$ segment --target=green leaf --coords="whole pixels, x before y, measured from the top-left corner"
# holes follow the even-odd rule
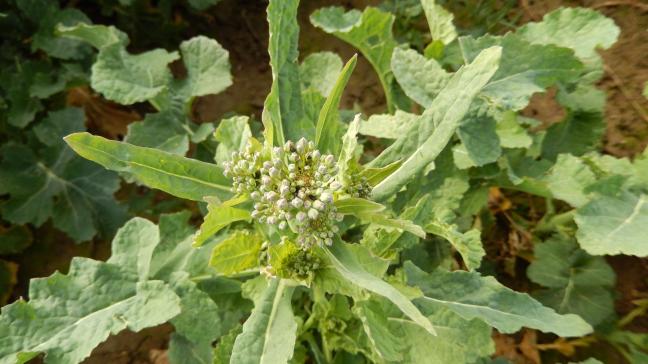
[[[208,208],[208,212],[204,219],[204,220],[195,236],[193,244],[194,247],[202,246],[209,238],[232,223],[238,221],[249,221],[251,218],[250,212],[246,210],[232,207],[239,202],[235,199],[220,203],[209,203],[207,207]]]
[[[420,119],[419,115],[409,113],[399,110],[397,110],[394,115],[388,114],[376,114],[372,115],[365,121],[360,122],[360,127],[359,132],[360,134],[389,139],[397,139],[409,130]]]
[[[355,9],[345,12],[343,7],[329,7],[320,9],[311,14],[310,20],[313,25],[328,33],[332,34],[357,48],[369,61],[377,73],[383,87],[389,112],[393,113],[396,108],[408,110],[409,103],[395,81],[390,66],[392,53],[397,44],[393,37],[392,30],[394,15],[372,7],[367,7],[362,13]]]
[[[549,288],[540,291],[535,295],[541,302],[554,308],[559,313],[573,313],[579,315],[592,325],[597,325],[614,313],[614,299],[612,293],[612,289],[615,283],[615,273],[602,257],[592,257],[579,248],[575,241],[555,237],[545,242],[534,246],[534,258],[527,271],[527,275],[532,281]]]
[[[171,336],[167,353],[168,359],[170,363],[197,364],[211,364],[212,360],[212,347],[210,342],[202,342],[198,344],[187,339],[181,335],[174,333]]]
[[[368,183],[372,186],[376,185],[386,178],[392,173],[399,168],[402,163],[401,161],[397,161],[383,167],[377,168],[363,168],[360,174],[361,177],[366,178]]]
[[[581,73],[583,66],[570,50],[552,45],[531,44],[520,37],[511,33],[501,37],[487,35],[477,39],[469,37],[460,37],[459,43],[464,60],[469,63],[484,49],[494,46],[502,46],[502,54],[500,66],[488,84],[484,87],[482,94],[491,103],[504,109],[521,110],[527,105],[532,95],[537,92],[542,92],[548,87],[558,82],[567,83],[575,80]]]
[[[456,72],[447,85],[422,116],[418,123],[414,125],[405,135],[398,139],[388,148],[384,152],[386,161],[390,162],[401,157],[407,157],[403,164],[391,175],[374,187],[372,194],[373,198],[379,201],[387,198],[397,192],[435,159],[452,137],[456,129],[466,113],[474,97],[496,71],[501,51],[500,47],[494,47],[484,51],[469,65]],[[411,143],[414,139],[418,143]]]
[[[449,241],[452,246],[459,252],[466,266],[469,270],[475,270],[481,265],[481,261],[485,253],[481,240],[481,233],[478,229],[473,229],[466,232],[462,233],[457,230],[457,226],[439,222],[433,222],[425,226],[425,230],[428,232],[442,237]]]
[[[592,332],[592,327],[579,317],[573,314],[559,315],[553,310],[544,306],[526,294],[516,292],[502,285],[492,277],[482,277],[476,272],[469,272],[459,271],[449,272],[438,269],[430,274],[419,269],[410,262],[406,262],[404,267],[409,284],[416,286],[422,290],[425,296],[416,300],[417,304],[427,306],[431,309],[442,307],[448,308],[465,319],[470,320],[476,318],[484,321],[503,333],[514,333],[524,326],[546,332],[552,332],[560,336],[567,337],[581,336]]]
[[[33,51],[40,49],[46,52],[49,56],[66,60],[78,60],[83,58],[89,54],[89,47],[81,42],[71,39],[58,38],[54,32],[58,24],[68,25],[68,26],[80,23],[89,23],[90,19],[80,10],[72,8],[67,8],[59,10],[38,20],[39,23],[37,32],[33,36],[31,44]]]
[[[332,90],[321,109],[316,127],[315,142],[317,146],[321,151],[331,153],[336,153],[339,148],[337,132],[339,127],[340,118],[338,109],[343,92],[355,67],[357,60],[357,55],[354,55],[347,63],[340,73]]]
[[[352,197],[336,200],[334,204],[338,212],[344,214],[370,214],[380,212],[386,209],[384,205],[365,199]]]
[[[391,67],[398,83],[403,89],[407,96],[411,98],[426,109],[431,106],[434,99],[445,86],[452,75],[445,71],[439,63],[433,59],[428,59],[414,50],[408,49],[395,48],[391,60]]]
[[[283,145],[286,140],[296,141],[303,136],[310,140],[314,134],[314,125],[304,119],[298,63],[298,49],[299,27],[297,21],[297,11],[299,0],[271,0],[267,10],[270,38],[268,48],[273,79],[271,90],[265,101],[263,113],[263,120],[269,119],[273,127],[274,141],[275,145]]]
[[[556,162],[549,172],[545,179],[550,190],[554,197],[567,202],[575,207],[580,207],[587,203],[590,199],[585,192],[586,188],[596,182],[596,177],[590,168],[586,165],[584,161],[569,154],[559,154]]]
[[[338,164],[338,180],[347,185],[348,185],[350,177],[357,169],[356,151],[358,144],[357,136],[360,126],[360,114],[357,114],[349,125],[342,139],[342,145],[339,152],[337,166]]]
[[[366,213],[358,214],[358,216],[362,221],[368,222],[377,226],[388,228],[395,228],[400,230],[409,232],[414,235],[420,238],[425,238],[426,235],[424,229],[420,226],[409,220],[402,219],[398,219],[390,218],[389,215],[376,213]]]
[[[328,97],[335,86],[336,80],[342,69],[343,65],[342,61],[337,54],[330,52],[317,52],[309,55],[303,60],[299,67],[299,72],[302,90],[304,92],[311,90],[316,90],[322,97]]]
[[[434,0],[421,0],[421,3],[426,16],[430,31],[433,40],[438,40],[447,45],[457,38],[457,33],[453,24],[454,15],[441,6],[436,4]]]
[[[223,162],[230,160],[233,152],[243,151],[252,135],[249,125],[249,117],[245,116],[234,116],[229,118],[221,120],[214,134],[214,137],[219,143],[216,150],[215,161],[222,166]]]
[[[124,105],[128,105],[138,102],[146,101],[153,98],[165,90],[172,77],[168,64],[178,59],[177,52],[168,52],[162,49],[158,49],[135,55],[129,54],[122,44],[116,43],[102,49],[99,53],[96,61],[92,67],[91,84],[92,88],[99,92],[108,99]]]
[[[459,137],[470,161],[473,166],[481,166],[494,162],[500,157],[501,153],[500,141],[496,131],[496,121],[483,107],[475,106],[484,104],[475,102],[457,131]]]
[[[139,146],[152,148],[166,152],[179,155],[185,155],[189,148],[189,138],[187,134],[186,127],[179,118],[178,114],[169,110],[165,110],[158,113],[152,113],[145,116],[144,120],[135,122],[128,125],[128,132],[123,142]]]
[[[573,49],[575,53],[589,68],[598,67],[603,64],[596,49],[607,49],[615,43],[620,33],[619,27],[615,25],[614,21],[604,16],[595,10],[582,8],[565,7],[560,8],[545,15],[542,21],[529,23],[518,29],[516,33],[523,37],[528,41],[535,44],[552,44]]]
[[[353,251],[348,248],[347,244],[337,240],[332,246],[325,249],[335,269],[346,279],[356,285],[386,298],[396,305],[406,315],[430,334],[436,335],[435,329],[429,321],[421,313],[407,297],[390,284],[371,274],[364,269],[360,264]]]
[[[455,313],[447,309],[438,309],[432,310],[422,307],[423,312],[438,330],[439,336],[431,337],[423,330],[412,322],[398,317],[388,317],[389,323],[388,327],[389,331],[396,335],[406,347],[405,358],[402,362],[421,364],[428,363],[473,363],[477,358],[490,355],[495,350],[491,335],[491,327],[477,319],[465,320]]]
[[[542,143],[542,156],[553,161],[559,154],[566,153],[579,156],[589,151],[597,149],[605,130],[605,124],[602,113],[598,112],[575,111],[571,111],[563,121],[554,124],[548,128]]]
[[[219,3],[222,0],[188,0],[189,5],[194,9],[198,11],[204,11],[213,6]]]
[[[629,192],[622,192],[617,196],[601,196],[591,201],[578,209],[575,216],[575,220],[578,226],[577,238],[580,245],[587,252],[594,255],[610,255],[621,254],[642,256],[648,256],[648,244],[646,240],[646,228],[648,224],[648,196],[644,194],[637,195]]]
[[[83,157],[100,164],[106,168],[114,171],[126,173],[147,186],[158,189],[178,197],[202,202],[205,196],[215,196],[226,201],[230,194],[229,180],[223,176],[222,170],[215,165],[159,151],[154,149],[139,147],[126,143],[111,140],[85,133],[77,133],[66,136],[65,140],[72,149]]]
[[[237,230],[219,243],[214,249],[210,261],[210,266],[214,268],[218,272],[225,275],[232,275],[259,266],[259,260],[263,239],[258,235],[245,230]]]
[[[390,329],[388,319],[379,302],[372,300],[359,301],[354,304],[354,313],[361,319],[364,329],[372,344],[376,349],[381,358],[387,361],[402,361],[404,356],[400,353],[403,349],[403,344],[400,337],[396,336]],[[429,336],[423,329],[420,336]]]
[[[236,339],[233,347],[230,364],[285,364],[292,357],[296,338],[297,325],[292,311],[291,300],[294,288],[287,285],[287,281],[274,278],[268,281],[267,286],[256,301],[254,310],[243,326],[243,331]]]
[[[503,115],[501,120],[497,123],[496,132],[500,140],[501,146],[507,148],[528,148],[532,145],[533,141],[524,128],[518,122],[516,114],[512,112],[508,112]]]
[[[113,26],[97,25],[83,23],[79,23],[72,26],[66,26],[62,24],[57,25],[55,33],[59,36],[86,42],[98,49],[101,49],[114,44],[121,44],[125,46],[128,44],[129,40],[127,35]]]
[[[230,73],[229,53],[215,40],[202,36],[197,36],[180,44],[180,50],[183,62],[187,71],[187,77],[181,81],[181,93],[194,97],[220,93],[232,84],[232,77]]]
[[[240,334],[242,330],[242,326],[240,324],[235,327],[225,336],[221,337],[219,341],[213,350],[214,356],[213,354],[214,359],[213,364],[229,364],[232,352],[236,337]]]
[[[19,224],[29,223],[39,226],[51,217],[55,227],[63,231],[78,242],[89,240],[99,232],[106,237],[110,236],[125,219],[125,208],[115,201],[113,195],[119,187],[119,179],[116,175],[78,157],[63,143],[62,137],[71,132],[83,130],[84,115],[81,109],[69,108],[50,113],[35,129],[36,137],[46,146],[35,153],[25,145],[11,142],[2,146],[0,153],[3,157],[0,169],[0,193],[9,194],[10,198],[0,208],[3,218],[11,222]]]
[[[17,254],[25,250],[33,241],[33,237],[30,229],[22,225],[12,225],[7,228],[0,227],[0,240],[2,243],[0,246],[0,255],[8,255]]]

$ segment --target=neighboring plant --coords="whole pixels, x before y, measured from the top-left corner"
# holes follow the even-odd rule
[[[648,216],[648,154],[631,161],[599,155],[595,150],[602,133],[602,99],[593,84],[601,74],[601,62],[594,48],[611,46],[619,32],[613,22],[595,12],[581,9],[561,9],[504,36],[458,37],[450,14],[430,0],[421,2],[430,25],[435,51],[422,54],[398,45],[391,35],[392,15],[370,7],[363,12],[331,8],[318,11],[310,18],[315,25],[357,46],[376,69],[386,91],[389,113],[343,123],[339,109],[341,97],[356,63],[355,56],[342,68],[339,58],[328,53],[313,54],[298,65],[297,0],[271,0],[268,9],[273,83],[262,114],[263,132],[255,135],[247,117],[236,116],[223,120],[215,131],[214,164],[184,157],[190,140],[199,141],[211,135],[189,121],[185,114],[194,97],[219,91],[229,83],[225,53],[216,42],[200,36],[180,45],[188,78],[174,79],[166,66],[179,55],[160,50],[132,56],[125,50],[126,38],[113,27],[78,25],[57,28],[62,35],[87,41],[100,50],[90,78],[94,88],[109,98],[125,104],[147,100],[169,118],[145,121],[130,129],[126,142],[112,141],[85,132],[69,134],[64,140],[80,155],[137,182],[184,199],[207,203],[205,219],[197,231],[188,224],[189,212],[162,216],[158,225],[138,217],[125,224],[114,239],[111,258],[104,263],[83,258],[73,260],[69,273],[32,281],[28,301],[18,301],[2,309],[0,363],[23,363],[43,353],[46,363],[78,363],[111,334],[127,328],[136,331],[169,321],[175,328],[169,347],[169,360],[179,363],[361,363],[365,362],[448,363],[488,362],[495,349],[490,332],[513,333],[525,327],[568,338],[588,335],[613,313],[609,291],[616,277],[603,258],[592,255],[619,254],[648,255],[645,233]],[[509,289],[494,278],[478,271],[485,253],[479,228],[489,223],[483,216],[490,188],[519,191],[546,199],[547,208],[540,222],[526,222],[538,243],[528,276],[544,288],[531,295]],[[566,119],[539,132],[537,121],[520,116],[533,94],[554,86],[559,100],[567,110]],[[600,334],[631,359],[642,358],[642,335],[614,329]],[[393,140],[376,158],[364,164],[360,134]],[[41,134],[48,143],[72,127]],[[423,113],[410,113],[413,102],[421,106]],[[159,136],[159,128],[171,131]]]

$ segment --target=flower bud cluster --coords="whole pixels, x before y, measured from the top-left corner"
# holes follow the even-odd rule
[[[365,176],[360,177],[356,172],[350,176],[350,181],[345,187],[345,192],[352,197],[361,198],[367,198],[371,195],[372,187]]]
[[[299,249],[284,259],[281,265],[281,273],[287,277],[285,278],[294,278],[300,280],[307,280],[316,271],[321,268],[322,264],[321,258],[308,250]]]
[[[252,145],[249,143],[243,152],[232,152],[231,160],[224,163],[224,175],[233,179],[232,193],[241,194],[252,193],[257,190],[259,175],[259,170],[262,164],[262,158],[260,152],[252,150]]]
[[[225,165],[226,175],[234,179],[234,192],[239,194],[248,193],[254,204],[253,218],[260,222],[277,226],[281,231],[289,228],[297,234],[297,242],[303,247],[326,244],[332,244],[332,239],[338,229],[335,223],[342,220],[342,215],[338,213],[333,203],[333,193],[342,187],[336,179],[338,170],[335,159],[332,155],[323,155],[315,147],[314,143],[303,138],[296,142],[288,141],[283,147],[274,147],[269,158],[262,159],[260,153],[245,152],[233,155],[232,160]]]

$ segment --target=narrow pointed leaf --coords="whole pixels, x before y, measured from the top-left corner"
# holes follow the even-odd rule
[[[230,195],[230,182],[223,174],[221,169],[215,165],[143,147],[139,147],[121,142],[108,140],[102,137],[92,135],[88,133],[75,133],[64,138],[71,148],[83,157],[98,163],[111,170],[126,173],[141,183],[153,188],[158,189],[178,197],[199,201],[208,196],[217,196],[225,201]]]
[[[347,63],[341,71],[333,88],[326,100],[320,112],[316,128],[315,143],[322,152],[333,153],[337,153],[338,139],[338,130],[340,121],[339,110],[340,101],[344,90],[355,67],[357,60],[357,55],[354,55]]]

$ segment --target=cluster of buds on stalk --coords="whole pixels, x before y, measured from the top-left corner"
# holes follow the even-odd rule
[[[341,221],[342,215],[338,213],[333,203],[333,194],[343,186],[336,180],[338,169],[333,155],[323,155],[315,147],[314,143],[303,138],[296,142],[288,141],[281,147],[274,147],[269,157],[265,157],[259,152],[254,152],[250,146],[243,153],[233,153],[231,161],[224,164],[225,174],[233,179],[233,192],[240,194],[248,193],[254,204],[253,218],[259,222],[276,226],[281,230],[289,229],[297,234],[297,242],[304,248],[323,244],[330,245],[338,228],[335,223]]]

